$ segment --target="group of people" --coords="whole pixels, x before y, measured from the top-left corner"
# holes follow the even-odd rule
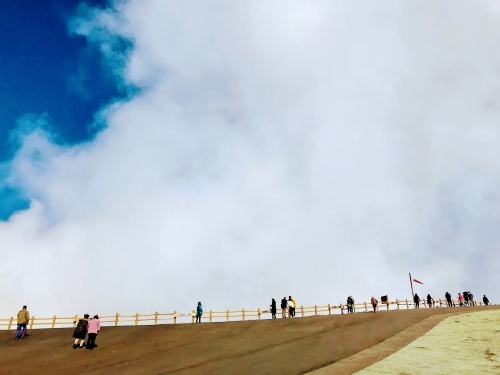
[[[295,317],[297,303],[295,299],[290,296],[289,295],[288,301],[285,296],[281,301],[282,318],[290,318]],[[270,309],[272,315],[272,319],[276,319],[277,309],[277,307],[276,302],[274,298],[272,298]]]
[[[95,342],[97,336],[100,330],[100,323],[98,315],[94,315],[94,318],[89,318],[89,314],[85,314],[83,318],[79,320],[76,326],[73,336],[75,340],[73,345],[73,349],[85,347],[89,350],[93,350],[97,345]],[[85,339],[88,334],[87,342],[85,344]]]
[[[470,291],[466,291],[462,293],[458,293],[458,298],[459,306],[475,306],[474,296]],[[445,297],[448,307],[454,307],[455,303],[452,300],[450,292],[446,292]],[[426,298],[428,307],[435,307],[435,300],[428,294]],[[419,308],[421,300],[417,293],[414,296],[414,304],[415,308]],[[486,295],[483,295],[483,302],[486,306],[490,303]]]
[[[354,313],[354,307],[355,303],[353,298],[351,294],[347,299],[347,304],[346,302],[347,308],[347,313],[350,314],[350,313]],[[378,300],[374,297],[372,296],[370,301],[372,305],[373,309],[373,312],[376,313],[378,304]],[[342,312],[343,314],[343,309]]]

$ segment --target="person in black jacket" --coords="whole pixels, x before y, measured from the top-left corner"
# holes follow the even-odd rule
[[[445,297],[447,302],[447,306],[450,307],[454,306],[452,305],[451,296],[448,291],[447,293],[446,291]]]
[[[82,348],[85,344],[84,340],[87,334],[87,331],[89,315],[85,314],[83,319],[80,319],[78,322],[73,335],[73,338],[75,338],[75,343],[74,341],[73,349],[76,349],[77,347]]]
[[[419,294],[415,294],[414,297],[414,302],[415,308],[419,308],[419,304],[421,300],[419,296],[417,295]]]
[[[462,293],[464,300],[464,305],[469,305],[469,296],[468,291],[466,291]]]
[[[347,299],[347,306],[348,314],[351,313],[353,313],[354,300],[351,294]]]
[[[274,298],[272,300],[271,306],[270,304],[271,309],[272,319],[276,319],[276,310],[277,312],[276,306],[276,302]]]
[[[489,303],[489,302],[488,298],[484,295],[483,296],[483,303],[486,305],[490,304]]]
[[[282,317],[282,318],[286,318],[287,316],[286,317],[287,307],[287,300],[285,296],[281,301]]]
[[[427,296],[427,303],[429,308],[433,307],[432,302],[432,298],[429,293]]]

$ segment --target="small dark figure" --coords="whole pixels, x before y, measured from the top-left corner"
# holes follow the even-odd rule
[[[469,291],[468,292],[468,297],[470,305],[475,306],[474,298],[473,294]]]
[[[351,313],[353,313],[354,300],[351,294],[347,299],[347,304],[348,314]]]
[[[414,297],[414,302],[415,308],[419,308],[419,304],[421,300],[419,296],[417,295],[419,294],[415,294]]]
[[[488,298],[484,295],[483,296],[483,303],[486,305],[490,304],[489,303],[489,302]]]
[[[462,295],[463,299],[463,304],[465,305],[469,305],[469,294],[466,290]]]
[[[201,302],[198,302],[197,308],[196,311],[196,323],[201,323],[201,319],[203,312],[203,310]]]
[[[371,303],[373,307],[374,313],[376,313],[378,302],[379,301],[372,296],[371,301]]]
[[[272,319],[276,319],[276,310],[277,312],[276,306],[276,302],[274,298],[272,300],[271,306],[270,304],[271,309]]]
[[[429,308],[433,307],[432,306],[432,298],[429,293],[427,296],[427,303]]]
[[[452,307],[452,303],[451,296],[448,291],[447,293],[446,291],[445,297],[447,302],[447,306],[450,307]]]
[[[287,305],[287,301],[285,296],[281,301],[282,317],[282,318],[286,318],[287,316],[286,317]]]
[[[89,315],[85,314],[83,319],[80,319],[78,322],[73,335],[73,338],[75,338],[75,343],[74,341],[73,349],[76,349],[77,347],[82,348],[85,344],[84,340],[87,334],[88,326],[88,321]]]

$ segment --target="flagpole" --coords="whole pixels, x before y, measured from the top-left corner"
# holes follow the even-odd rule
[[[414,293],[412,281],[411,273],[409,273],[410,283],[412,292],[413,300],[414,298]]]

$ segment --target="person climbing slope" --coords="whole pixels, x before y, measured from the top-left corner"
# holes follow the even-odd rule
[[[86,349],[90,350],[95,349],[93,348],[97,346],[95,343],[96,338],[100,330],[100,323],[98,315],[95,315],[88,323],[88,337],[87,342]]]
[[[72,349],[76,349],[77,347],[81,348],[85,345],[85,341],[84,341],[87,333],[88,325],[88,320],[89,316],[88,314],[84,314],[84,318],[79,320],[75,329],[73,336],[74,339],[75,337],[75,341]]]

